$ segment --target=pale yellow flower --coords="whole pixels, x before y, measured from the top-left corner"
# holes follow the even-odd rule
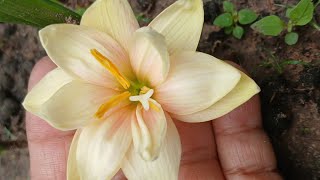
[[[69,180],[83,179],[90,180],[111,179],[121,168],[128,179],[157,180],[172,180],[178,178],[181,153],[181,146],[178,132],[171,118],[187,122],[201,122],[208,121],[226,114],[246,101],[259,92],[259,88],[254,81],[243,73],[222,61],[204,53],[196,52],[202,29],[204,15],[202,0],[179,0],[168,8],[152,21],[149,27],[140,28],[130,6],[126,0],[97,0],[84,14],[80,26],[67,24],[50,25],[40,31],[41,41],[48,55],[58,67],[43,78],[28,94],[23,104],[26,109],[45,120],[54,127],[61,130],[71,130],[78,129],[74,137],[69,154],[67,176]]]

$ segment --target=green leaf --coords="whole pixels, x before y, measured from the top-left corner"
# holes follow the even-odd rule
[[[239,16],[238,14],[239,22],[239,23],[244,25],[252,23],[258,18],[258,16],[253,10],[249,9],[243,9],[239,11]]]
[[[241,39],[244,33],[244,29],[240,26],[236,26],[233,30],[233,36],[237,38],[237,39]]]
[[[51,24],[64,23],[80,23],[81,16],[69,9],[68,9],[61,5],[50,0],[0,0],[0,22],[11,23],[25,24],[35,26],[41,28]]]
[[[291,45],[292,45],[296,44],[299,38],[299,35],[298,34],[294,32],[289,32],[291,33],[286,34],[285,39],[286,44]]]
[[[269,16],[268,16],[258,21],[251,25],[251,28],[265,35],[276,36],[277,36],[284,30],[285,26],[284,22],[277,16],[273,15]]]
[[[293,9],[294,8],[290,8],[290,6],[286,11],[286,17],[289,17],[289,15]]]
[[[292,20],[294,25],[297,25],[302,26],[308,24],[313,18],[314,6],[311,0],[301,0],[292,10],[288,10],[287,17],[291,19]]]
[[[137,15],[136,16],[136,20],[137,18],[138,22],[146,23],[150,23],[152,20],[149,18],[145,17],[145,15],[141,14]]]
[[[233,23],[233,18],[231,14],[229,13],[225,13],[220,15],[214,20],[214,25],[224,28],[224,27],[228,27],[232,25]]]
[[[223,4],[223,8],[224,12],[226,12],[233,13],[234,11],[234,7],[233,3],[232,3],[228,1],[224,1]]]
[[[229,34],[228,35],[232,33],[234,28],[235,27],[232,26],[224,28],[224,30],[225,34]]]

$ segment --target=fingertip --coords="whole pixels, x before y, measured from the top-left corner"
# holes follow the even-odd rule
[[[228,114],[213,121],[213,125],[214,133],[216,138],[218,155],[220,160],[223,171],[227,179],[245,179],[243,175],[246,174],[250,174],[250,177],[259,177],[256,175],[266,174],[270,175],[276,168],[276,161],[272,147],[268,137],[263,130],[259,96],[257,94],[247,102]]]
[[[29,79],[28,90],[31,90],[46,74],[52,70],[56,68],[56,65],[52,62],[50,58],[46,56],[39,60],[35,65],[32,71]]]
[[[248,129],[261,128],[262,128],[262,121],[260,105],[260,100],[258,95],[255,95],[255,96],[245,103],[237,108],[226,115],[219,118],[213,121],[213,125],[215,133],[218,134],[230,134],[235,133],[240,131],[244,131]]]

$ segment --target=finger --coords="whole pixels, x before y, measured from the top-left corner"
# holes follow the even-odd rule
[[[30,167],[31,179],[34,180],[50,179],[61,180],[66,179],[66,165],[69,148],[74,132],[63,132],[55,129],[43,120],[38,117],[26,112],[26,127],[30,157]],[[29,81],[29,90],[33,88],[48,72],[52,70],[56,67],[51,61],[48,57],[46,57],[39,61],[35,66],[31,74]]]
[[[249,101],[236,109],[227,115],[213,121],[213,125],[217,146],[218,154],[223,171],[226,178],[231,180],[236,179],[257,179],[276,180],[281,178],[276,171],[276,160],[272,148],[272,146],[267,136],[262,129],[262,121],[260,107],[259,97],[255,96]]]
[[[212,129],[211,122],[199,123],[186,123],[179,121],[175,121],[178,130],[180,135],[182,147],[182,156],[180,170],[179,175],[179,179],[183,180],[206,179],[218,179],[216,180],[224,179],[221,170],[217,157],[216,147]]]

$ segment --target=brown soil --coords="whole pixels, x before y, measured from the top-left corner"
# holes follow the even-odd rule
[[[263,110],[264,126],[272,141],[278,158],[280,171],[286,179],[299,180],[320,180],[320,66],[320,32],[309,26],[296,28],[301,37],[297,45],[287,46],[284,42],[284,36],[278,37],[266,37],[254,32],[247,26],[245,27],[246,33],[242,41],[226,35],[216,27],[212,26],[212,22],[221,10],[220,0],[205,0],[205,24],[200,44],[198,50],[211,54],[219,58],[232,60],[244,67],[260,85],[262,89],[261,95]],[[27,82],[30,72],[37,59],[46,54],[40,46],[37,34],[37,29],[21,25],[10,25],[0,24],[0,149],[0,160],[1,166],[0,177],[8,177],[5,179],[20,179],[27,176],[27,157],[24,118],[24,112],[20,104],[26,92]],[[295,4],[299,0],[267,0],[263,1],[255,0],[233,0],[239,8],[250,7],[262,16],[273,14],[284,16],[285,10],[274,4]],[[147,20],[140,23],[144,25],[148,19],[152,19],[175,0],[129,0],[136,14],[143,14]],[[281,74],[273,66],[288,59],[300,60],[309,64],[305,65],[289,65],[284,67]],[[86,7],[93,1],[85,0],[63,0],[62,2],[71,7]],[[15,160],[23,170],[19,172],[14,171],[12,164],[6,162]],[[316,17],[320,17],[320,9],[318,7]]]

